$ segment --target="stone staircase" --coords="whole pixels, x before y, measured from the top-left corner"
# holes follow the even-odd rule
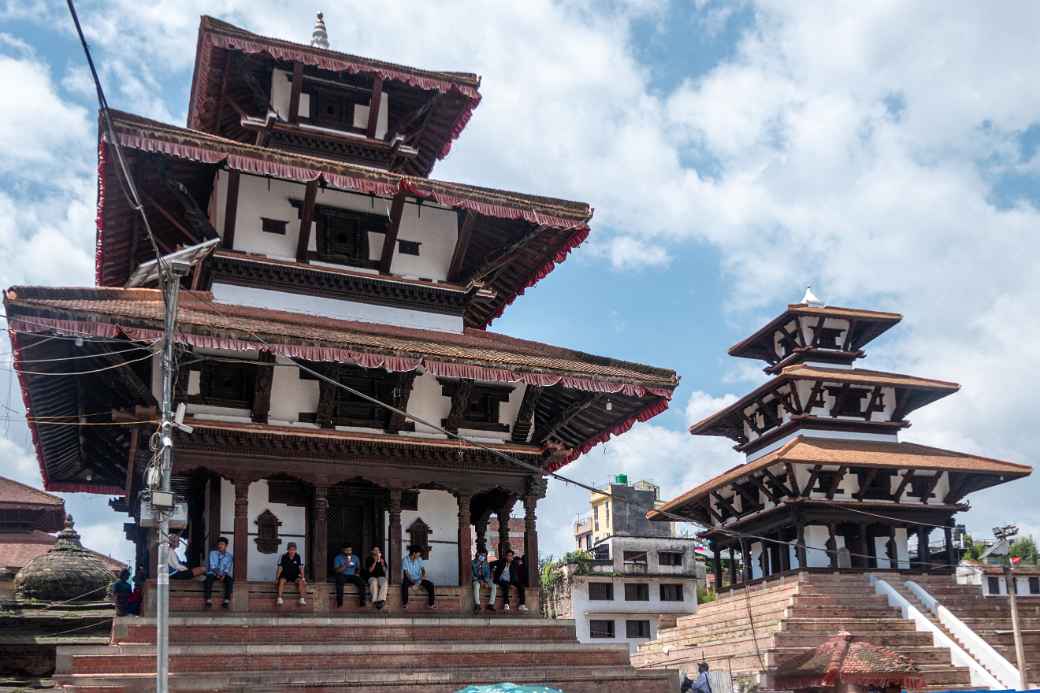
[[[916,631],[914,623],[901,617],[899,611],[888,606],[884,597],[875,594],[867,575],[802,572],[750,587],[748,594],[741,588],[722,595],[714,602],[699,606],[696,614],[678,618],[676,627],[661,630],[656,640],[640,645],[631,662],[639,668],[674,667],[695,671],[697,662],[705,659],[713,670],[755,677],[773,670],[786,658],[813,649],[841,629],[910,657],[920,668],[927,685],[925,690],[973,690],[968,669],[952,665],[948,649],[935,647],[931,634]]]
[[[910,577],[1013,665],[1017,666],[1009,603],[1006,597],[984,597],[978,585],[959,585],[953,576],[931,575]],[[1033,684],[1040,684],[1040,598],[1018,597],[1019,624],[1022,630],[1025,659],[1027,666],[1027,681]],[[923,612],[930,614],[927,609],[919,606]],[[907,589],[903,595],[910,594]]]
[[[369,691],[387,693],[420,690],[431,693],[449,693],[471,684],[506,682],[555,686],[572,693],[625,689],[626,693],[671,693],[679,688],[675,670],[644,671],[631,667],[627,645],[578,645],[573,622],[532,617],[429,615],[267,615],[200,612],[170,618],[170,689],[176,691]],[[129,693],[154,690],[155,652],[155,624],[153,618],[116,618],[112,645],[58,649],[56,681],[78,693]]]

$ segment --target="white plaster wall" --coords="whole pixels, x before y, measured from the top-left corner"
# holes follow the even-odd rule
[[[324,297],[250,287],[245,287],[215,282],[212,287],[215,300],[219,303],[257,307],[366,323],[383,324],[461,334],[464,327],[463,316],[458,316]]]
[[[898,569],[905,570],[910,568],[909,558],[908,535],[906,528],[895,528],[895,537],[897,552]]]
[[[292,88],[291,81],[291,72],[279,69],[274,69],[272,75],[271,100],[274,108],[283,118],[288,118],[290,111],[291,92]],[[309,94],[301,92],[297,112],[297,116],[310,117],[310,98]],[[366,108],[366,124],[367,122],[367,106]],[[385,130],[385,119],[384,122],[384,132]]]
[[[814,429],[810,428],[800,428],[785,435],[760,449],[746,455],[746,460],[750,462],[779,449],[795,438],[799,437],[844,440],[855,440],[898,443],[898,435],[894,433],[872,433],[849,431],[834,431]]]
[[[248,580],[273,580],[277,563],[288,542],[296,541],[299,552],[306,563],[307,557],[303,555],[305,549],[306,521],[305,508],[270,502],[267,480],[261,480],[250,484],[248,496]],[[255,541],[257,534],[256,518],[268,508],[282,523],[278,529],[281,542],[277,551],[272,554],[263,554],[258,551]],[[233,552],[238,550],[234,543],[234,513],[235,491],[231,481],[221,479],[221,535],[229,539],[229,550]]]
[[[289,200],[303,200],[306,184],[289,182],[242,174],[240,178],[234,249],[284,260],[294,260],[300,225],[299,214]],[[404,206],[398,239],[420,242],[420,255],[403,255],[395,251],[390,273],[439,281],[445,280],[458,235],[458,217],[454,210],[429,203],[418,205],[412,197]],[[392,201],[386,198],[373,197],[328,188],[318,189],[316,204],[387,216]],[[286,233],[283,235],[261,232],[261,217],[288,221]],[[384,234],[369,233],[369,259],[380,258]],[[218,176],[218,195],[222,196],[217,210],[218,230],[222,233],[224,181]],[[316,236],[311,232],[309,249],[316,250]]]
[[[762,578],[763,574],[760,564],[760,559],[763,549],[763,542],[755,542],[750,545],[751,561],[752,579]]]
[[[826,568],[831,566],[830,557],[827,552],[827,541],[829,537],[828,527],[819,525],[807,525],[805,529],[806,559],[807,567],[814,568]],[[843,539],[838,536],[837,541],[840,549],[844,544]]]
[[[429,540],[431,548],[429,560],[425,564],[428,577],[436,585],[459,585],[458,556],[458,503],[454,496],[447,491],[433,490],[419,490],[417,511],[403,510],[401,514],[402,538],[403,543],[401,556],[405,555],[409,539],[408,528],[417,518],[421,518],[431,529]],[[387,523],[386,538],[390,536]],[[385,522],[389,523],[389,517],[387,513]]]
[[[427,372],[415,378],[408,405],[408,412],[435,424],[440,425],[442,419],[446,418],[450,412],[450,399],[441,395],[441,386],[436,376]],[[422,424],[416,423],[414,435],[431,437],[444,438],[444,434]],[[406,432],[402,435],[412,435]]]
[[[292,365],[293,367],[276,366],[273,371],[272,394],[269,415],[269,423],[276,425],[295,425],[306,427],[317,428],[316,424],[300,423],[298,417],[301,412],[313,412],[317,410],[320,383],[316,380],[306,380],[299,378],[301,372],[289,358],[278,356],[275,363]]]

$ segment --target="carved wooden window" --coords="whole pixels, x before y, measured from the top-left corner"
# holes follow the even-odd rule
[[[759,492],[759,488],[757,484],[753,482],[747,482],[735,485],[744,491],[738,495],[741,501],[741,512],[746,513],[762,509],[764,507]],[[753,501],[748,498],[754,499]]]
[[[409,255],[420,256],[420,242],[398,239],[398,250],[401,255]]]
[[[252,409],[254,400],[256,368],[251,364],[230,363],[210,361],[199,364],[199,393],[188,397],[190,402],[215,406],[230,407],[242,409]]]
[[[915,497],[925,500],[925,494],[927,494],[927,498],[932,498],[936,496],[932,489],[934,486],[932,476],[914,476],[910,481],[911,490],[910,494]]]
[[[843,333],[843,328],[823,327],[818,329],[814,327],[814,337],[818,334],[818,346],[823,348],[832,349],[836,349],[841,348],[842,344],[841,338]]]
[[[261,230],[266,233],[282,235],[286,235],[287,226],[288,222],[284,220],[280,220],[261,217]]]
[[[817,485],[811,490],[819,492],[826,493],[830,492],[831,488],[840,483],[837,471],[831,471],[821,470],[817,476]],[[837,486],[834,492],[837,496],[844,493],[840,486]]]
[[[387,404],[402,404],[399,400],[404,386],[401,381],[400,374],[390,373],[381,369],[367,369],[355,366],[339,366],[330,376],[353,389]],[[383,428],[391,413],[384,408],[344,389],[336,387],[332,391],[333,404],[331,413],[333,425],[375,428]],[[313,413],[301,413],[300,421],[317,422],[317,416]],[[397,430],[414,430],[414,424],[402,423]],[[300,370],[300,379],[316,379],[312,375]],[[319,365],[318,370],[329,370]]]
[[[424,560],[428,560],[430,550],[429,541],[429,537],[432,532],[429,526],[420,518],[416,519],[407,529],[409,537],[409,546],[418,547]]]
[[[310,121],[320,125],[340,130],[359,132],[364,132],[364,128],[354,126],[354,117],[355,107],[359,105],[368,105],[368,95],[362,92],[343,89],[314,89],[310,88],[303,91],[310,96]]]
[[[834,406],[831,413],[834,416],[863,416],[864,410],[864,401],[869,399],[871,390],[861,388],[846,388],[842,386],[826,386],[826,392],[834,398]]]
[[[486,431],[507,432],[511,429],[509,425],[500,423],[500,410],[501,404],[508,401],[514,387],[480,384],[472,384],[469,397],[464,407],[459,427]],[[442,380],[442,394],[447,397],[454,397],[459,381],[452,381]]]
[[[281,542],[278,531],[278,527],[282,524],[274,514],[267,508],[263,513],[260,514],[255,522],[257,526],[257,536],[255,540],[258,551],[263,554],[272,554],[277,552]]]
[[[875,470],[876,474],[861,469],[857,474],[860,487],[859,495],[863,498],[868,499],[880,499],[887,500],[891,499],[892,493],[892,488],[891,481],[895,472],[892,470]]]

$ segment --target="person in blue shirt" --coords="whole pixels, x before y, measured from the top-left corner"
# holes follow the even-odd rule
[[[474,596],[474,612],[480,612],[480,595],[481,585],[490,588],[490,597],[488,609],[493,610],[493,606],[495,593],[495,589],[492,582],[490,565],[487,560],[487,556],[486,552],[479,552],[471,564],[473,596]]]
[[[111,585],[111,590],[116,608],[117,616],[125,616],[130,612],[129,607],[129,598],[133,589],[130,579],[130,571],[124,568],[119,574],[119,579]]]
[[[426,574],[421,548],[413,545],[408,547],[408,556],[403,559],[402,563],[401,608],[407,608],[410,587],[418,583],[427,593],[428,606],[435,609],[435,592],[434,584],[426,578]]]
[[[204,584],[205,608],[213,607],[212,592],[214,582],[220,582],[223,586],[223,601],[222,606],[226,609],[230,607],[230,601],[233,589],[233,554],[227,550],[229,542],[227,538],[221,536],[217,541],[216,548],[210,551],[208,558],[207,570]]]
[[[342,547],[340,553],[336,555],[333,566],[336,589],[336,599],[337,607],[343,607],[344,585],[349,582],[357,587],[361,606],[364,607],[366,602],[366,584],[361,575],[360,559],[353,554],[352,546],[348,544]]]

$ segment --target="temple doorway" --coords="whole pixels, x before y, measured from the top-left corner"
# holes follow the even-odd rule
[[[361,482],[349,482],[328,488],[327,521],[328,573],[330,580],[334,574],[333,561],[347,542],[352,546],[353,552],[363,560],[373,546],[380,546],[385,551],[384,513],[387,505],[385,489]]]

